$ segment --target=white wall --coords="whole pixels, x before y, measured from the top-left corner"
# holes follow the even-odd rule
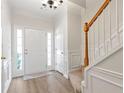
[[[77,67],[79,67],[82,63],[83,56],[82,53],[83,55],[82,50],[83,46],[82,44],[83,40],[82,36],[83,37],[82,31],[83,23],[82,25],[83,21],[82,18],[84,14],[84,8],[83,8],[78,5],[71,2],[68,2],[68,42],[69,58],[69,69],[71,70]]]
[[[2,65],[2,93],[6,93],[7,90],[11,81],[11,19],[10,12],[9,8],[10,10],[7,0],[2,0],[2,9],[1,11],[2,15],[1,13],[2,29],[2,40],[3,38],[2,43],[2,56],[7,57],[5,58],[7,59],[3,60]]]
[[[42,19],[41,17],[41,19],[36,17],[29,16],[23,15],[17,13],[13,13],[12,15],[12,19],[13,25],[15,25],[22,26],[26,28],[30,28],[39,29],[47,31],[53,31],[53,27],[54,23],[53,25],[53,19],[49,20],[51,19],[48,20],[47,18]]]
[[[81,26],[82,28],[81,21],[82,21],[81,18],[81,9],[79,10],[78,8],[78,11],[74,10],[77,6],[78,7],[80,6],[71,3],[71,5],[69,2],[68,7],[68,45],[69,51],[74,50],[80,49],[79,50],[81,49],[81,29],[82,31]]]
[[[83,8],[78,5],[68,1],[67,4],[67,8],[65,12],[61,10],[62,11],[57,12],[55,19],[55,32],[57,28],[62,29],[63,29],[64,33],[64,47],[65,57],[64,55],[65,68],[67,72],[66,72],[68,75],[68,72],[74,69],[76,69],[80,67],[82,63],[82,59],[83,55],[82,50],[83,37],[82,28],[83,24],[81,23],[83,23],[82,16],[83,16],[85,12],[84,13],[84,8]]]

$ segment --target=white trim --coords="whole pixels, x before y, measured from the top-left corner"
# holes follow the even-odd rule
[[[95,70],[99,71],[104,74],[109,75],[116,78],[123,79],[123,74],[109,70],[98,67],[94,67],[93,69],[97,69]]]
[[[81,60],[80,55],[71,55],[70,61],[71,63],[70,64],[71,70],[81,66]],[[72,57],[75,56],[76,56],[80,58],[79,62],[80,60],[80,63],[78,64],[73,66],[72,63]]]
[[[106,53],[107,55],[109,51],[110,53],[111,49],[111,39],[109,38],[105,40],[105,43]]]
[[[9,87],[12,79],[12,77],[11,77],[11,67],[10,64],[11,64],[11,59],[9,59],[8,61],[7,60],[3,62],[3,64],[2,64],[2,69],[3,69],[3,76],[2,76],[3,79],[2,79],[2,83],[5,83],[3,84],[4,86],[1,87],[5,89],[3,89],[3,93],[7,93]],[[6,67],[4,68],[4,67]],[[5,72],[4,72],[5,71]],[[7,76],[6,75],[7,75]],[[4,77],[3,77],[4,76]]]
[[[86,87],[84,79],[81,83],[82,86],[85,87]]]
[[[116,52],[120,50],[122,48],[123,48],[122,44],[121,46],[119,46],[109,53],[107,54],[109,55],[106,55],[98,60],[93,64],[89,65],[85,70],[85,71],[89,70],[96,65],[100,63],[105,59],[112,55]]]
[[[123,87],[122,83],[123,79],[123,75],[120,73],[105,69],[98,67],[93,67],[95,68],[91,68],[93,69],[91,70],[87,73],[85,73],[85,82],[84,80],[85,84],[85,88],[86,87],[91,89],[87,89],[89,90],[93,89],[90,87],[92,87],[91,83],[92,75],[94,76],[98,76],[99,78],[100,79],[105,81],[109,83],[111,83],[119,87]]]
[[[70,63],[70,70],[72,70],[76,68],[79,68],[81,65],[81,50],[71,50],[68,52],[69,54],[70,59],[69,57]],[[79,63],[75,65],[74,66],[72,60],[73,62],[73,57],[76,56],[79,58],[78,61],[79,59]]]
[[[26,75],[22,78],[25,80],[27,80],[35,78],[41,77],[53,74],[48,71],[44,72],[35,74]]]
[[[81,49],[77,49],[73,50],[70,50],[67,52],[72,53],[76,53],[74,52],[79,53],[81,52]]]
[[[122,24],[119,28],[119,32],[123,32],[123,26]]]
[[[111,36],[111,39],[116,38],[114,37],[118,36],[118,33],[116,29],[116,33],[115,31]]]
[[[66,74],[62,75],[67,79],[69,79],[69,76]]]
[[[118,33],[119,31],[119,38],[120,44],[124,45],[123,44],[123,26],[120,27]]]
[[[13,31],[14,37],[13,36],[14,42],[13,40],[15,49],[17,48],[16,43],[16,29],[22,29],[22,31],[23,37],[22,35],[23,39],[23,43],[22,41],[23,47],[22,46],[23,50],[22,48],[23,52],[23,68],[22,72],[17,73],[17,71],[15,74],[15,70],[14,68],[16,67],[11,68],[14,69],[11,71],[14,72],[14,73],[12,73],[12,77],[15,77],[13,78],[17,77],[24,76],[24,68],[25,70],[24,65],[24,60],[25,62],[24,57],[24,44],[25,46],[24,41],[25,36],[24,32],[25,34],[25,29],[41,30],[39,31],[44,32],[46,33],[49,32],[52,34],[52,55],[53,56],[53,33],[52,31],[45,31],[47,30],[43,31],[43,29],[40,29],[36,28],[29,26],[31,27],[27,26],[29,27],[25,26],[14,25],[13,28],[14,26],[14,33]],[[14,55],[13,53],[14,57],[13,60],[15,58],[16,59],[16,50],[14,50]],[[12,67],[15,62],[16,61],[15,59],[13,63],[12,61]],[[53,63],[54,59],[53,58],[52,56],[52,61],[51,59],[52,63]],[[51,68],[54,69],[54,67]],[[51,70],[51,69],[50,68],[50,70]]]
[[[81,84],[81,93],[85,93],[85,89],[86,85],[85,86],[85,81],[82,81]]]
[[[88,80],[87,80],[89,72],[88,74],[89,69],[90,70],[95,66],[100,63],[105,59],[112,55],[116,52],[123,48],[123,46],[121,46],[117,47],[115,50],[111,51],[108,55],[106,55],[97,61],[93,64],[90,65],[84,69],[84,79],[86,87],[88,86],[87,83],[88,85]]]
[[[81,66],[77,66],[79,67],[76,67],[70,70],[69,72],[73,72],[74,71],[82,69],[81,68]]]
[[[119,44],[119,35],[117,31],[119,30],[116,31],[116,32],[111,35],[111,39],[112,49],[116,48]]]
[[[101,77],[105,79],[106,80],[113,82],[121,86],[123,86],[122,83],[123,79],[123,75],[120,73],[112,71],[98,67],[94,67],[90,72],[90,75],[93,74]]]
[[[105,55],[105,44],[103,43],[102,42],[99,46],[100,57],[106,56]]]
[[[4,93],[7,93],[8,90],[11,82],[13,80],[11,79],[7,81],[6,86],[4,90]]]
[[[13,41],[13,48],[14,46],[13,50],[13,54],[12,55],[13,57],[12,68],[13,66],[12,71],[12,77],[17,77],[25,75],[24,74],[24,27],[16,25],[14,25],[13,39],[12,43]],[[22,70],[18,71],[17,72],[16,66],[16,62],[17,56],[16,58],[17,52],[17,29],[21,29],[22,31]]]
[[[101,80],[111,84],[121,88],[123,88],[123,86],[112,81],[104,78],[95,74],[92,73],[91,76]]]
[[[111,2],[107,7],[108,10],[106,12],[106,8],[104,12],[108,13],[109,20],[108,18],[109,22],[110,20],[109,27],[106,31],[107,35],[108,34],[106,38],[104,38],[104,42],[101,42],[96,47],[96,43],[95,44],[96,48],[95,46],[94,52],[95,50],[95,63],[94,60],[91,60],[93,64],[91,64],[85,69],[83,70],[85,70],[84,77],[84,81],[82,81],[82,82],[86,83],[81,85],[84,86],[86,87],[83,87],[85,91],[85,93],[90,93],[94,92],[92,90],[93,85],[91,85],[91,79],[93,78],[91,78],[94,74],[94,77],[99,78],[99,79],[104,81],[108,83],[110,83],[114,85],[122,88],[123,87],[122,84],[123,75],[120,73],[105,69],[98,67],[95,66],[98,65],[98,64],[103,62],[103,60],[104,60],[111,56],[115,53],[123,48],[123,38],[122,40],[123,36],[123,26],[118,25],[118,17],[117,4],[116,2],[118,1],[113,1],[115,2]],[[97,34],[98,32],[98,41],[97,39],[93,42],[96,42],[96,41],[99,42],[100,37],[99,33],[101,33],[101,31],[96,31]],[[93,15],[92,14],[92,13],[91,9],[88,9],[87,14]],[[101,56],[99,55],[105,52],[105,55]],[[102,18],[98,18],[98,20],[96,21],[98,21]],[[97,26],[96,28],[100,26],[97,25],[99,24],[96,24]],[[95,9],[97,8],[93,8],[93,12]],[[115,21],[113,19],[113,18],[115,16]],[[109,30],[109,33],[107,33],[107,30]],[[112,26],[116,26],[114,27],[112,29]],[[101,46],[102,43],[104,47]],[[116,12],[113,11],[116,10]],[[103,19],[104,21],[106,20],[104,19]],[[105,26],[105,21],[104,24]],[[114,22],[115,22],[115,23],[111,23]],[[115,8],[114,6],[115,4]],[[84,93],[83,91],[82,93]],[[112,14],[111,13],[112,11]],[[113,14],[116,14],[114,15]],[[101,50],[101,53],[100,52]]]

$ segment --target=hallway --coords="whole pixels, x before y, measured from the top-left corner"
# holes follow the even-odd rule
[[[0,36],[0,49],[1,53],[0,64],[0,77],[1,81],[0,86],[0,93],[122,93],[123,91],[123,40],[123,0],[0,0],[0,10],[1,15],[0,20],[1,27]]]
[[[21,78],[17,78],[12,80],[11,84],[7,93],[74,93],[74,92],[69,80],[65,79],[62,75],[57,72],[53,72],[45,76],[29,80],[25,80],[25,81]]]

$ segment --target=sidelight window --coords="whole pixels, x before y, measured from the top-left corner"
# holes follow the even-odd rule
[[[22,29],[17,29],[17,54],[16,67],[17,70],[21,70],[22,68]]]
[[[50,66],[52,65],[51,60],[51,53],[52,55],[51,50],[51,45],[52,47],[51,42],[52,44],[51,40],[52,38],[51,33],[47,33],[47,58],[48,62],[47,65]]]

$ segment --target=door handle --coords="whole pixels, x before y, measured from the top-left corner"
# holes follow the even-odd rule
[[[28,49],[25,49],[24,52],[25,55],[29,54],[28,53]]]
[[[1,57],[2,60],[5,60],[7,58],[5,57]]]
[[[24,54],[27,55],[29,53],[25,52]]]
[[[61,54],[64,54],[64,52],[61,52]]]
[[[26,51],[28,51],[28,49],[23,49]]]

